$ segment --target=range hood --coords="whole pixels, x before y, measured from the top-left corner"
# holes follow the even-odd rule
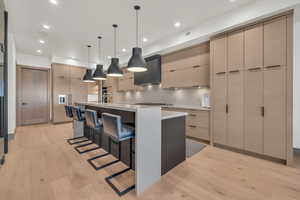
[[[134,73],[134,84],[137,85],[156,84],[160,84],[161,82],[161,55],[156,55],[146,58],[145,59],[145,60],[147,64],[147,71],[143,72]]]

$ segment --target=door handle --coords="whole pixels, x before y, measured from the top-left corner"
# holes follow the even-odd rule
[[[22,106],[25,106],[29,104],[25,102],[22,102]]]
[[[226,113],[229,113],[229,107],[227,103],[226,106]]]
[[[261,114],[263,118],[265,115],[265,109],[263,105],[261,108]]]

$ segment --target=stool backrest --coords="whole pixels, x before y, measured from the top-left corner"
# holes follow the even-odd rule
[[[103,127],[104,133],[105,133],[113,137],[114,138],[118,139],[120,134],[121,134],[121,116],[117,115],[115,115],[107,113],[102,113],[102,117]]]
[[[71,106],[73,117],[73,119],[79,121],[83,121],[84,119],[82,115],[81,109],[79,107]]]
[[[73,116],[71,106],[67,105],[63,106],[65,107],[65,112],[67,117],[69,118],[73,118]]]
[[[85,111],[86,125],[90,127],[90,128],[94,128],[95,129],[100,128],[101,124],[99,123],[99,119],[96,111],[87,109]]]

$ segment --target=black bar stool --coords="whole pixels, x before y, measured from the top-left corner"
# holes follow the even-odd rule
[[[64,108],[65,108],[65,112],[67,117],[73,120],[73,126],[74,136],[75,134],[75,130],[76,132],[74,125],[74,117],[72,111],[72,106],[68,105],[65,105]],[[84,136],[79,136],[81,137],[76,137],[68,139],[67,142],[71,145],[77,144],[85,142],[89,141],[87,140],[89,139],[81,140],[76,142],[72,142],[72,141],[82,139],[86,137]]]
[[[71,109],[72,109],[73,119],[77,121],[78,122],[85,123],[85,116],[83,114],[82,110],[78,107],[72,106]],[[91,139],[91,135],[89,135],[87,136],[89,140],[86,140],[91,142],[81,145],[77,146],[74,148],[77,152],[81,154],[86,153],[91,151],[96,150],[96,148],[88,149],[89,150],[80,151],[79,148],[80,148],[94,144],[92,140]],[[97,149],[99,149],[98,146]]]
[[[110,176],[105,178],[106,181],[116,193],[120,196],[121,196],[127,193],[135,188],[135,184],[122,191],[119,190],[110,180],[132,169],[132,155],[133,139],[135,134],[135,130],[133,127],[122,124],[121,120],[121,116],[109,114],[108,113],[104,113],[102,114],[102,118],[104,133],[108,135],[109,135],[110,140],[109,144],[111,147],[111,141],[113,141],[118,144],[119,150],[118,161],[121,161],[121,142],[128,140],[130,140],[130,167],[125,169]]]

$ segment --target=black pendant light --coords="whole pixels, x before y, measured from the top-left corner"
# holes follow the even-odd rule
[[[138,12],[141,8],[137,5],[133,7],[136,11],[136,46],[132,51],[132,56],[129,61],[128,64],[128,71],[135,72],[142,72],[147,71],[146,63],[143,57],[142,56],[142,48],[139,47],[139,23]]]
[[[107,76],[114,77],[122,77],[123,75],[123,71],[120,69],[119,64],[119,58],[116,57],[117,52],[115,51],[117,51],[116,38],[116,30],[118,26],[119,25],[114,24],[113,26],[114,30],[114,56],[111,60],[111,63],[109,67],[107,72]]]
[[[87,69],[85,74],[83,78],[83,81],[88,83],[95,82],[93,79],[92,69],[91,71],[91,69]],[[86,46],[88,47],[88,66],[86,67],[91,67],[89,66],[90,62],[89,64],[90,54],[90,50],[91,46],[90,45]]]
[[[96,67],[96,69],[93,75],[93,79],[96,80],[106,80],[106,76],[103,70],[103,66],[102,64],[98,64]],[[99,53],[99,60],[101,60],[101,41],[102,37],[100,35],[98,38],[99,41],[98,46],[99,51],[98,49]]]

